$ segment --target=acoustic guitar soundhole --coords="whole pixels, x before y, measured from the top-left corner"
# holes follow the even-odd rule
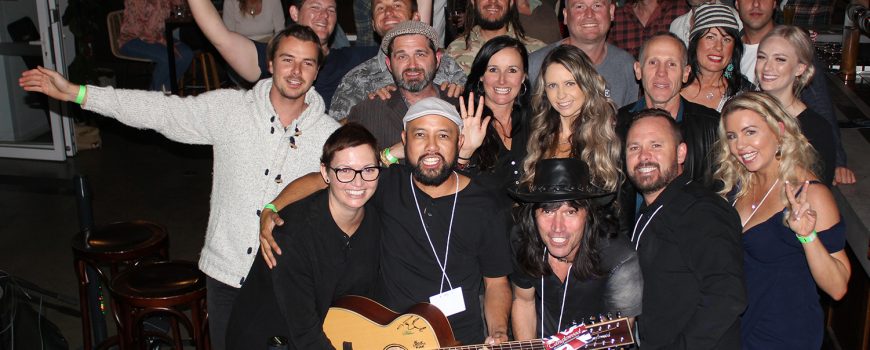
[[[401,345],[395,344],[390,344],[385,347],[384,350],[408,350],[407,348]]]

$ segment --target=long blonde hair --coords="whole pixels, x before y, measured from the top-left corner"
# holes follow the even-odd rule
[[[725,129],[726,119],[734,112],[744,110],[755,112],[760,116],[776,136],[779,145],[780,161],[778,169],[778,179],[795,183],[799,183],[805,180],[807,176],[816,176],[818,167],[818,154],[802,133],[797,120],[789,115],[775,97],[763,92],[745,92],[728,101],[722,111],[722,117],[718,127],[719,139],[714,146],[716,162],[719,166],[714,175],[715,179],[721,180],[724,186],[718,193],[724,197],[737,188],[736,199],[748,193],[749,182],[751,173],[745,168],[736,155],[731,154]],[[786,200],[783,195],[781,199],[785,205]]]
[[[593,184],[609,191],[616,190],[622,177],[620,158],[621,141],[615,133],[614,126],[616,110],[611,100],[605,96],[605,81],[597,72],[589,59],[583,51],[571,45],[561,45],[549,53],[544,60],[532,98],[533,116],[531,122],[531,131],[527,149],[527,156],[523,165],[524,175],[520,183],[529,184],[534,177],[536,163],[540,160],[552,157],[558,145],[558,137],[561,125],[559,113],[553,109],[545,94],[545,84],[544,77],[549,67],[555,64],[561,64],[570,72],[585,96],[585,100],[576,119],[572,122],[571,149],[571,157],[579,157],[589,165]]]

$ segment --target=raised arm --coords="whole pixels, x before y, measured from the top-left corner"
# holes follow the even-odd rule
[[[271,203],[275,206],[277,211],[273,211],[268,209],[261,210],[260,225],[260,249],[266,263],[269,268],[273,268],[277,265],[277,261],[273,255],[273,251],[279,255],[283,254],[275,241],[272,234],[274,227],[283,225],[283,220],[278,216],[277,212],[293,202],[300,200],[321,189],[326,188],[326,184],[321,176],[320,172],[313,172],[294,180],[287,185]]]
[[[257,51],[253,41],[244,36],[228,30],[214,6],[209,0],[188,0],[191,11],[197,24],[205,35],[236,73],[249,82],[256,82],[261,74],[258,62]]]
[[[799,236],[806,237],[817,235],[812,241],[802,244],[811,273],[817,285],[835,300],[840,300],[846,293],[851,270],[850,263],[843,249],[830,253],[823,243],[821,235],[837,234],[833,232],[821,232],[828,230],[840,221],[840,217],[835,200],[825,185],[804,183],[803,188],[798,196],[793,195],[797,190],[797,186],[787,183],[786,188],[789,205],[788,225]]]
[[[513,284],[513,292],[514,294],[511,309],[511,319],[513,334],[516,340],[528,340],[537,338],[535,332],[537,319],[534,288],[525,289]]]
[[[427,24],[432,25],[433,7],[433,0],[417,0],[417,4],[420,21]]]

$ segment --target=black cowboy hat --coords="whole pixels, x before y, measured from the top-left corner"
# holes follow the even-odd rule
[[[615,192],[608,192],[603,189],[592,184],[589,168],[584,161],[573,158],[543,159],[536,164],[535,176],[531,185],[507,190],[511,196],[521,202],[533,203],[556,202],[574,200],[584,200],[589,199],[595,205],[600,206],[611,202],[615,196]]]

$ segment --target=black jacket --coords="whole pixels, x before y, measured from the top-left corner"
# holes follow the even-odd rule
[[[685,173],[672,181],[659,195],[654,202],[640,209],[641,214],[632,232],[632,243],[636,247],[644,282],[643,310],[638,320],[641,349],[740,349],[740,317],[746,306],[740,221],[737,212],[723,199],[709,190],[690,180],[689,175]]]
[[[682,172],[691,174],[691,178],[705,187],[715,191],[719,185],[713,181],[714,163],[714,152],[713,145],[718,139],[717,129],[721,115],[716,111],[707,107],[687,101],[681,97],[680,115],[677,116],[677,123],[680,125],[684,141],[687,145],[687,155]],[[620,191],[618,200],[621,211],[620,228],[623,232],[633,224],[636,213],[636,192],[630,181],[624,181]],[[617,115],[616,131],[624,146],[629,127],[635,115],[646,108],[645,100],[641,99],[635,103],[620,108]],[[625,149],[623,146],[622,155],[623,164],[625,164]],[[627,175],[631,169],[625,169]]]

